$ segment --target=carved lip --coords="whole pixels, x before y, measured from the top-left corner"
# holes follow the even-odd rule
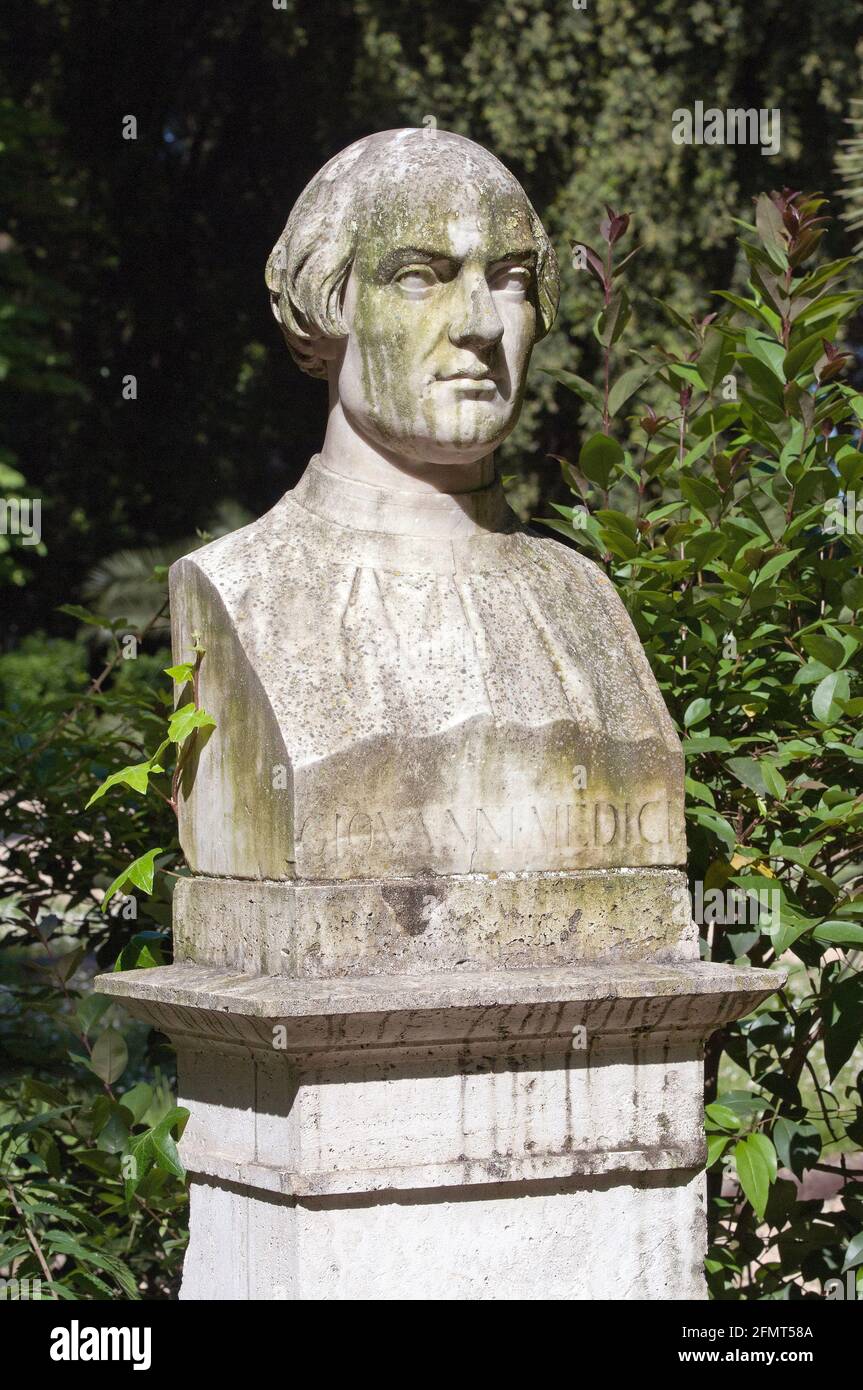
[[[475,389],[486,389],[497,385],[495,377],[487,370],[472,371],[464,370],[437,376],[436,381],[458,384]]]

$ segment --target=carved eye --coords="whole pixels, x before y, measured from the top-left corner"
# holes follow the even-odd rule
[[[527,268],[520,266],[509,266],[501,269],[492,277],[491,288],[496,291],[503,291],[508,293],[524,295],[528,292],[531,280],[530,272]]]
[[[394,278],[399,287],[409,293],[421,293],[435,286],[439,279],[430,265],[417,265],[403,268]]]

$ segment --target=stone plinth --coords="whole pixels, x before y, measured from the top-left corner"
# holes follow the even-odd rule
[[[655,1299],[704,1297],[702,1047],[708,1032],[749,1010],[777,987],[775,973],[693,963],[629,964],[297,980],[184,964],[100,978],[100,987],[176,1041],[183,1101],[192,1112],[181,1150],[192,1177],[191,1241],[181,1297],[197,1299]]]
[[[251,972],[310,978],[497,966],[509,968],[594,961],[696,959],[698,950],[684,873],[671,869],[625,869],[605,871],[483,874],[308,883],[193,877],[177,882],[174,899],[175,958]]]

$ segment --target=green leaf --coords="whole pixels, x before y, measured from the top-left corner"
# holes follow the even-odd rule
[[[728,1106],[715,1102],[706,1106],[705,1112],[707,1119],[713,1125],[721,1129],[734,1131],[740,1129],[740,1120],[737,1114]]]
[[[603,488],[607,489],[612,471],[624,461],[624,452],[620,444],[609,436],[602,433],[596,433],[588,439],[582,447],[579,456],[579,468],[588,479]]]
[[[52,1229],[45,1238],[46,1243],[53,1252],[73,1257],[77,1260],[100,1267],[112,1275],[120,1284],[129,1299],[136,1299],[140,1297],[134,1277],[126,1265],[108,1252],[102,1244],[95,1249],[90,1250],[64,1232]]]
[[[711,708],[711,701],[703,697],[699,697],[690,702],[685,711],[683,719],[684,727],[687,728],[699,723],[709,715]]]
[[[754,584],[759,585],[774,577],[789,565],[801,554],[802,550],[789,551],[772,556],[757,573]]]
[[[194,677],[194,666],[188,663],[181,663],[164,669],[164,673],[170,677],[178,684],[183,684],[192,681]]]
[[[88,1033],[100,1020],[107,1010],[111,1007],[112,1001],[108,996],[95,994],[86,994],[77,1004],[76,1013],[84,1033]]]
[[[622,374],[611,388],[609,395],[609,412],[612,417],[616,416],[626,402],[649,380],[656,374],[658,368],[649,364],[642,364],[631,368]]]
[[[790,381],[810,371],[823,352],[823,334],[819,332],[806,337],[789,349],[784,358],[784,370],[786,379]]]
[[[858,1232],[849,1242],[841,1272],[844,1273],[850,1269],[855,1268],[863,1262],[863,1232]]]
[[[135,1125],[141,1123],[145,1115],[153,1103],[154,1097],[154,1091],[152,1086],[141,1081],[134,1086],[120,1098],[121,1105],[131,1112]]]
[[[756,227],[764,249],[773,264],[780,270],[788,270],[787,238],[781,213],[767,193],[761,193],[756,200]]]
[[[136,933],[120,952],[114,967],[115,971],[152,968],[164,965],[165,959],[161,949],[166,939],[165,935],[161,932],[149,930]]]
[[[727,760],[726,765],[731,773],[745,786],[761,797],[765,797],[769,793],[765,782],[762,768],[756,760],[744,757],[734,757]]]
[[[188,736],[196,730],[215,726],[215,719],[202,709],[197,709],[193,703],[188,703],[175,711],[169,722],[168,731],[168,738],[178,745],[183,743]]]
[[[828,671],[838,669],[844,661],[845,653],[842,643],[819,633],[810,633],[802,636],[800,640],[800,644],[808,654],[824,665]]]
[[[850,687],[848,675],[844,672],[832,672],[819,683],[812,696],[812,710],[816,719],[825,723],[834,723],[842,713],[843,703],[850,698]]]
[[[127,766],[112,774],[102,782],[86,803],[85,810],[90,808],[97,801],[113,786],[125,785],[140,795],[146,795],[149,784],[149,777],[155,773],[160,773],[165,770],[153,759],[144,762]]]
[[[842,599],[849,607],[855,610],[863,606],[863,576],[854,575],[842,584]]]
[[[128,1112],[124,1112],[123,1107],[118,1105],[113,1107],[106,1122],[99,1131],[99,1146],[103,1151],[113,1154],[123,1152],[128,1144],[130,1132],[129,1128],[130,1118]]]
[[[138,857],[119,874],[107,889],[102,901],[101,907],[102,913],[106,910],[108,903],[117,891],[128,883],[132,884],[148,894],[152,894],[153,882],[155,870],[155,859],[164,851],[160,848],[155,848]]]
[[[108,1027],[97,1039],[93,1047],[89,1063],[91,1070],[107,1084],[112,1085],[122,1074],[128,1064],[128,1051],[123,1035],[116,1030]]]
[[[831,919],[820,924],[813,932],[813,937],[820,942],[829,944],[863,946],[863,926],[851,922],[835,919]]]
[[[707,1160],[706,1167],[709,1168],[722,1156],[730,1141],[729,1135],[713,1134],[707,1135]]]
[[[736,844],[736,834],[733,828],[725,818],[708,807],[698,807],[689,813],[690,819],[710,830],[729,851],[733,851]]]
[[[79,605],[73,604],[65,604],[58,607],[57,611],[77,619],[86,625],[103,628],[109,625],[107,619],[96,615]]]
[[[774,1122],[773,1139],[780,1162],[800,1179],[805,1170],[818,1160],[821,1152],[821,1139],[818,1130],[809,1123],[794,1121],[785,1117],[780,1117]]]
[[[688,756],[699,756],[706,753],[717,752],[728,753],[732,751],[732,746],[728,740],[718,736],[697,736],[682,740],[683,751]]]
[[[705,478],[681,476],[679,480],[679,487],[682,494],[694,509],[700,512],[707,520],[711,520],[711,513],[722,506],[722,496],[718,488]]]
[[[773,337],[755,329],[747,328],[745,332],[745,342],[749,352],[766,366],[774,375],[780,383],[784,385],[785,377],[783,366],[785,353],[782,344]]]
[[[787,793],[787,783],[775,766],[768,759],[760,759],[761,772],[768,792],[774,797],[780,800],[784,799]]]
[[[612,298],[607,307],[602,310],[598,316],[595,329],[596,336],[601,344],[607,348],[612,346],[618,341],[628,322],[631,310],[627,293],[625,289],[621,289]]]
[[[176,1143],[170,1131],[176,1125],[184,1127],[189,1111],[176,1106],[172,1111],[159,1122],[151,1131],[151,1142],[157,1167],[172,1174],[181,1180],[185,1180],[185,1170],[180,1158]]]
[[[603,397],[600,391],[592,384],[575,373],[562,370],[550,371],[546,369],[542,369],[546,374],[550,375],[562,385],[577,395],[584,401],[595,409],[601,415],[603,411]]]
[[[776,1175],[776,1155],[772,1144],[764,1135],[751,1134],[734,1146],[733,1155],[736,1172],[745,1196],[752,1206],[759,1219],[763,1219],[769,1194],[770,1185]]]

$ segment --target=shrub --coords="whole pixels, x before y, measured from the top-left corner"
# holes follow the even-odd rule
[[[740,240],[750,272],[746,294],[720,293],[720,312],[690,319],[666,308],[681,337],[679,352],[624,353],[623,340],[631,310],[625,285],[630,257],[619,254],[630,219],[609,209],[601,227],[602,250],[574,242],[573,265],[591,276],[603,300],[593,328],[603,356],[600,385],[563,371],[557,379],[581,398],[589,429],[576,459],[559,461],[576,502],[546,522],[601,563],[623,596],[680,733],[686,755],[690,873],[694,902],[709,905],[701,925],[703,955],[715,960],[789,965],[789,985],[751,1016],[713,1035],[706,1056],[711,1210],[710,1288],[715,1298],[796,1298],[863,1262],[863,1174],[847,1158],[863,1141],[863,985],[858,958],[863,939],[862,698],[858,673],[863,549],[863,397],[841,380],[847,357],[836,343],[861,297],[844,286],[852,259],[811,264],[825,229],[822,198],[786,190],[757,198],[753,224],[743,224]],[[809,1200],[804,1181],[814,1168],[831,1174],[840,1201]]]

